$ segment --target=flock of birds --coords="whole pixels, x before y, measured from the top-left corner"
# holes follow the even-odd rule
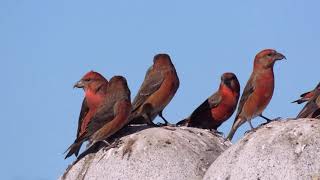
[[[109,146],[108,139],[129,124],[147,124],[153,126],[184,126],[215,130],[224,122],[231,117],[238,105],[237,113],[230,132],[226,138],[231,140],[239,127],[246,122],[250,123],[251,130],[255,129],[251,123],[251,119],[260,116],[269,122],[273,120],[261,115],[269,103],[272,97],[274,89],[274,76],[273,67],[276,61],[286,59],[284,55],[272,49],[264,49],[255,56],[253,71],[244,89],[238,106],[240,91],[240,84],[235,74],[230,72],[224,73],[221,77],[221,82],[218,90],[193,111],[190,116],[174,125],[170,124],[163,116],[162,112],[174,96],[179,86],[179,78],[168,54],[159,54],[154,57],[153,64],[148,70],[144,80],[136,96],[131,103],[130,92],[125,78],[121,76],[114,76],[109,81],[97,72],[91,71],[84,75],[81,80],[76,83],[74,87],[84,89],[85,94],[80,113],[76,138],[74,142],[67,150],[66,159],[74,154],[77,158],[82,144],[87,140],[91,146],[88,149],[98,142],[104,142]],[[315,89],[309,92],[302,94],[300,99],[293,102],[300,103],[308,102],[296,118],[320,118],[320,82]],[[164,124],[156,124],[152,121],[159,115],[163,120]]]

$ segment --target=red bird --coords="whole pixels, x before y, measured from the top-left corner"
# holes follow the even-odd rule
[[[169,55],[165,54],[159,54],[154,57],[153,64],[148,70],[145,77],[144,81],[137,94],[132,104],[133,108],[130,118],[133,124],[137,124],[146,123],[150,125],[158,126],[152,122],[158,114],[164,121],[166,125],[169,122],[163,117],[162,113],[163,109],[167,106],[175,94],[179,86],[179,80],[175,68],[170,59]]]
[[[88,140],[93,144],[98,141],[103,141],[107,138],[114,134],[124,126],[128,123],[128,118],[131,112],[130,90],[127,85],[127,82],[125,78],[121,76],[115,76],[111,78],[107,88],[107,92],[105,97],[93,116],[91,118],[88,124],[81,134],[69,148],[69,152],[66,158],[72,155],[73,153],[78,152],[80,147],[82,143]]]
[[[315,118],[320,119],[320,90],[318,86],[312,91],[313,96],[309,98],[308,102],[301,111],[298,115],[297,118]]]
[[[253,71],[246,85],[243,93],[241,97],[236,117],[231,130],[227,137],[230,141],[233,137],[235,132],[241,125],[247,121],[252,129],[254,129],[251,123],[251,119],[255,118],[255,117],[259,116],[265,119],[269,122],[271,120],[263,116],[262,113],[269,103],[272,97],[274,89],[274,75],[273,68],[276,61],[279,60],[286,59],[285,56],[272,49],[267,49],[258,53],[255,58],[254,63]]]
[[[213,129],[217,130],[217,128],[233,114],[236,108],[238,102],[240,90],[240,85],[238,80],[235,74],[231,73],[224,73],[221,77],[221,82],[219,88],[220,89],[207,99],[195,110],[192,113],[187,119],[181,121],[176,125],[184,125],[190,127],[195,127],[207,129]]]
[[[92,71],[90,71],[82,77],[82,79],[75,84],[73,88],[83,88],[85,92],[85,97],[83,100],[79,118],[78,123],[78,127],[77,134],[76,138],[78,138],[84,134],[87,127],[91,120],[91,119],[95,114],[98,108],[103,101],[106,95],[107,85],[108,87],[108,81],[100,74],[96,72]],[[75,154],[75,156],[78,156],[79,151],[81,147],[82,143],[81,144],[77,144],[77,146],[73,146],[73,150],[69,148],[70,150],[66,157],[67,158],[73,154]]]
[[[292,102],[293,103],[295,103],[300,104],[310,100],[314,95],[314,94],[317,89],[320,90],[320,83],[318,83],[318,84],[314,90],[304,93],[301,95],[300,96],[301,98],[297,100]]]

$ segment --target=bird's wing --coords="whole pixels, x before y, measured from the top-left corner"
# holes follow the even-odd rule
[[[222,98],[219,92],[217,92],[215,93],[203,102],[199,107],[195,109],[191,115],[191,120],[193,116],[194,117],[195,117],[203,112],[211,109],[219,105],[222,99]]]
[[[95,141],[95,142],[103,140],[109,137],[115,133],[128,123],[127,122],[128,118],[131,113],[131,103],[129,99],[124,99],[116,102],[113,109],[113,113],[114,115],[112,119],[112,123],[106,123],[95,133],[93,135],[90,139]]]
[[[114,107],[110,104],[115,104],[113,103],[109,103],[105,105],[104,105],[101,107],[99,109],[96,113],[92,118],[92,119],[88,125],[87,130],[88,136],[90,136],[95,132],[101,128],[102,126],[111,121],[114,117]]]
[[[313,91],[309,91],[309,92],[304,93],[300,95],[300,97],[305,98],[312,98],[314,94],[314,92]]]
[[[252,81],[253,81],[253,77],[250,77],[250,78],[245,87],[240,100],[237,113],[236,117],[238,117],[238,116],[242,111],[244,105],[248,99],[252,94],[254,91],[254,87]]]
[[[320,100],[319,94],[316,95],[308,102],[297,116],[297,118],[313,118],[319,115],[319,110],[320,108],[318,104],[319,104]]]
[[[318,109],[320,108],[318,107],[317,106],[313,101],[309,101],[311,102],[308,102],[297,116],[297,118],[306,118],[311,117],[312,114]]]
[[[109,98],[108,99],[104,104],[100,106],[94,116],[92,117],[85,130],[76,140],[75,142],[83,142],[86,140],[94,133],[102,127],[107,123],[111,121],[114,117],[114,112],[113,108],[114,102],[111,102]]]
[[[292,103],[296,103],[300,104],[305,102],[312,98],[314,94],[314,92],[313,91],[309,91],[309,92],[304,93],[300,95],[300,99],[298,99],[292,102]]]
[[[153,70],[152,67],[150,67],[147,72],[143,83],[138,92],[132,104],[133,106],[132,111],[134,111],[139,108],[148,97],[152,94],[159,89],[164,79],[164,75],[162,74],[160,70]]]
[[[89,111],[89,107],[87,105],[86,98],[84,98],[82,104],[80,113],[78,123],[77,136],[75,137],[79,137],[80,135],[81,128],[83,121],[83,120]]]

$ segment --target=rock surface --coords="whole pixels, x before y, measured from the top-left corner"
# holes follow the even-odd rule
[[[120,144],[113,148],[107,150],[103,148],[96,153],[87,155],[72,166],[67,171],[60,179],[75,180],[83,179],[90,180],[94,179],[113,180],[121,179],[126,180],[130,179],[137,180],[163,179],[170,180],[188,179],[192,180],[201,179],[212,162],[224,151],[232,145],[228,140],[226,143],[222,137],[209,131],[195,128],[179,127],[144,128],[140,131],[136,131],[138,127],[129,127],[129,133],[120,139]],[[131,134],[132,130],[138,132]]]
[[[291,120],[272,122],[260,128],[255,132],[249,133],[238,142],[223,153],[217,159],[211,166],[205,175],[204,180],[226,180],[245,179],[249,180],[266,179],[284,179],[297,180],[306,179],[311,180],[316,179],[320,179],[320,119],[300,119],[298,120]]]

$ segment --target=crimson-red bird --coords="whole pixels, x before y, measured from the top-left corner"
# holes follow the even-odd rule
[[[262,115],[264,110],[267,106],[271,100],[274,90],[274,74],[273,69],[275,62],[279,60],[286,59],[284,55],[274,50],[270,49],[265,49],[258,53],[255,58],[254,63],[253,71],[246,85],[242,95],[240,101],[236,117],[231,130],[227,137],[230,141],[233,137],[235,132],[241,125],[247,121],[252,129],[254,129],[251,123],[251,119],[255,118],[255,117],[259,116],[265,119],[269,122],[271,120]]]
[[[202,103],[199,107],[195,109],[189,117],[184,120],[180,121],[177,125],[182,125],[190,127],[195,127],[207,129],[212,129],[217,130],[217,128],[233,114],[236,108],[238,102],[240,90],[240,85],[238,79],[234,73],[224,73],[221,77],[221,82],[218,91],[216,92]]]
[[[297,116],[297,118],[315,118],[320,119],[320,90],[318,86],[312,91],[312,97],[309,98],[308,102]]]
[[[294,101],[291,103],[295,103],[300,104],[310,100],[314,95],[314,94],[317,89],[320,90],[320,83],[318,83],[318,84],[314,90],[304,93],[300,95],[300,99]]]
[[[162,114],[163,110],[168,104],[174,96],[179,86],[179,79],[176,72],[175,68],[170,59],[169,55],[165,54],[157,54],[154,58],[153,65],[149,68],[147,72],[144,80],[136,96],[133,101],[132,106],[133,107],[132,112],[130,118],[133,121],[130,123],[137,124],[146,123],[150,125],[157,126],[152,122],[158,114],[164,121],[166,125],[169,122],[164,118]]]
[[[105,97],[93,116],[91,118],[83,133],[81,134],[69,148],[69,152],[67,157],[71,156],[75,152],[77,152],[82,143],[88,140],[93,144],[99,141],[103,141],[121,129],[125,125],[128,123],[128,118],[131,112],[131,108],[130,91],[127,85],[127,82],[125,78],[121,76],[115,76],[110,79],[107,88],[107,92]]]
[[[76,139],[83,135],[85,131],[93,116],[95,115],[98,108],[101,104],[105,98],[107,90],[108,82],[102,75],[96,72],[92,71],[90,71],[81,78],[74,86],[74,88],[83,88],[85,93],[85,97],[83,100],[81,109],[78,122],[78,128],[77,132]],[[77,157],[82,144],[82,143],[76,145],[71,149],[70,150],[66,157],[67,158],[73,154]]]

